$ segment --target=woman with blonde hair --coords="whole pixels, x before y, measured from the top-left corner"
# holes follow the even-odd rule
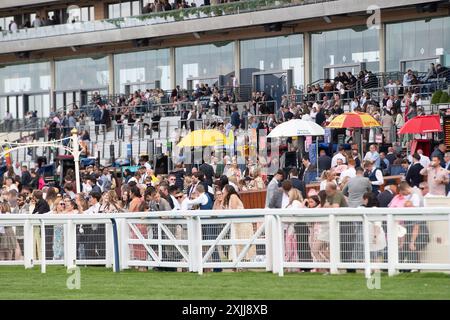
[[[222,189],[224,199],[223,202],[224,209],[231,210],[238,209],[244,210],[244,206],[237,192],[234,187],[228,184]],[[243,223],[235,223],[231,226],[235,228],[231,230],[235,232],[234,233],[235,239],[249,239],[253,236],[254,232],[252,223],[245,222]],[[256,246],[252,244],[243,259],[247,261],[252,261],[252,259],[256,257]],[[236,257],[240,257],[239,256],[245,246],[243,245],[236,245]]]
[[[53,260],[60,260],[64,259],[64,243],[63,239],[64,231],[64,225],[53,225],[53,242],[52,246],[53,254]],[[65,203],[61,198],[57,198],[53,204],[51,213],[56,214],[66,214],[66,209]]]
[[[253,176],[253,180],[251,182],[252,186],[256,189],[258,190],[262,190],[265,189],[265,185],[264,181],[262,177],[261,169],[260,168],[256,168],[253,173],[252,178]]]
[[[329,182],[334,183],[337,187],[336,177],[333,171],[331,170],[326,170],[325,172],[324,170],[320,178],[321,179],[320,186],[320,190],[325,190],[327,183]]]
[[[105,213],[116,213],[121,211],[121,208],[119,200],[117,194],[114,190],[110,190],[110,191],[104,194],[102,198],[102,203],[100,208],[100,212]]]

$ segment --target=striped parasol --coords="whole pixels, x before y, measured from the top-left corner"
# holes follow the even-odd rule
[[[330,128],[366,128],[377,127],[381,126],[379,122],[373,118],[370,114],[366,113],[358,112],[348,112],[340,115],[333,119],[327,127]]]

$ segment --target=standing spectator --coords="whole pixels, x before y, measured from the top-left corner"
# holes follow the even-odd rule
[[[326,154],[325,150],[321,149],[319,155],[318,161],[319,173],[321,173],[326,170],[330,170],[331,168],[332,159]]]
[[[265,207],[268,208],[273,196],[278,188],[281,182],[284,178],[284,174],[283,170],[279,169],[274,176],[268,185],[267,188],[266,196]]]
[[[379,192],[380,188],[380,186],[384,184],[384,180],[382,172],[379,168],[375,167],[374,163],[370,161],[366,161],[364,164],[365,173],[364,174],[365,177],[369,178],[370,181],[372,185],[372,191],[376,196]]]
[[[431,158],[437,156],[440,162],[440,166],[445,167],[445,162],[444,158],[446,149],[446,145],[444,143],[440,143],[431,154]]]
[[[361,206],[363,203],[363,195],[367,192],[372,192],[372,186],[368,178],[364,176],[364,170],[360,167],[356,169],[356,176],[350,179],[348,183],[347,183],[342,191],[344,195],[348,196],[348,206],[355,208]]]
[[[418,153],[414,153],[412,157],[413,159],[413,163],[409,167],[406,174],[405,181],[412,187],[419,187],[419,185],[422,181],[423,179],[422,175],[420,173],[423,168],[423,167],[420,163],[420,156]]]
[[[440,160],[439,156],[435,155],[436,156],[432,156],[431,163],[428,168],[423,168],[420,172],[421,175],[427,176],[427,180],[429,188],[429,194],[436,196],[446,196],[446,186],[449,182],[449,175],[447,170],[440,166]]]
[[[373,163],[377,169],[378,168],[380,167],[380,156],[377,150],[377,146],[375,144],[371,144],[373,145],[370,145],[369,150],[366,154],[363,160],[373,162]]]
[[[21,181],[21,185],[24,186],[28,186],[31,182],[32,178],[30,172],[28,170],[27,166],[23,165],[25,166],[22,166]]]

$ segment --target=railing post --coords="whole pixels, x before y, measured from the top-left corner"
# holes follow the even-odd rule
[[[76,265],[77,250],[76,241],[76,224],[72,221],[74,220],[68,220],[67,223],[67,239],[65,247],[66,247],[65,257],[66,263],[67,268],[70,269],[74,268]]]
[[[197,268],[198,274],[201,275],[203,274],[203,264],[202,260],[203,260],[202,239],[202,233],[201,218],[199,217],[195,217],[193,221],[194,223],[194,235],[193,233],[194,239],[194,247],[195,249],[193,257],[195,261],[196,262],[194,262]]]
[[[188,265],[188,271],[190,272],[194,272],[196,271],[194,258],[195,250],[193,231],[194,226],[193,225],[193,219],[188,217],[186,223],[187,227],[187,231],[188,249],[188,254],[189,258]]]
[[[268,215],[265,215],[265,237],[266,245],[265,243],[266,261],[266,271],[272,271],[273,269],[273,243],[274,239],[273,238],[272,225],[274,220],[274,216],[270,214],[266,214]]]
[[[272,272],[275,273],[279,273],[280,271],[280,264],[281,264],[279,260],[280,256],[279,250],[280,250],[279,242],[281,241],[281,236],[279,233],[277,216],[273,216],[273,221],[271,230],[272,234],[272,241],[273,239],[272,246]]]
[[[370,238],[369,233],[370,231],[368,218],[366,214],[364,214],[363,217],[363,230],[364,250],[365,277],[370,279],[371,273],[371,269],[370,265],[371,261],[370,256]]]
[[[112,224],[110,223],[105,223],[105,267],[110,269],[113,265],[114,257],[114,248],[113,235]]]
[[[277,250],[278,256],[278,265],[279,263],[278,269],[279,267],[278,273],[279,277],[284,276],[284,234],[282,222],[280,216],[276,216],[277,224],[276,223],[277,228],[278,240],[278,246]]]
[[[118,230],[119,237],[120,251],[119,258],[120,256],[120,270],[127,269],[129,268],[129,264],[128,261],[130,256],[129,253],[129,246],[128,241],[130,237],[129,227],[127,223],[126,219],[120,218],[121,219],[116,219]]]
[[[46,251],[45,230],[45,224],[43,219],[42,219],[40,224],[41,234],[41,273],[46,273]]]
[[[398,262],[398,243],[396,223],[392,214],[388,214],[387,219],[388,254],[388,275],[393,277],[396,273],[396,265]]]
[[[24,223],[24,265],[26,269],[34,267],[33,266],[33,256],[34,246],[33,248],[34,234],[33,226],[31,223],[29,219],[26,219]]]
[[[337,265],[340,260],[340,252],[339,229],[339,224],[337,223],[336,218],[334,214],[330,214],[329,217],[329,232],[330,240],[329,238],[330,248],[330,273],[333,274],[338,274],[338,270]]]

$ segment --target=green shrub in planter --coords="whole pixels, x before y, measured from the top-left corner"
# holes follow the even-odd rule
[[[449,96],[447,92],[443,92],[440,98],[440,99],[439,103],[443,103],[443,104],[448,102],[449,100]]]
[[[431,102],[433,104],[438,104],[440,101],[441,96],[443,92],[442,90],[439,90],[435,92],[432,97]]]

